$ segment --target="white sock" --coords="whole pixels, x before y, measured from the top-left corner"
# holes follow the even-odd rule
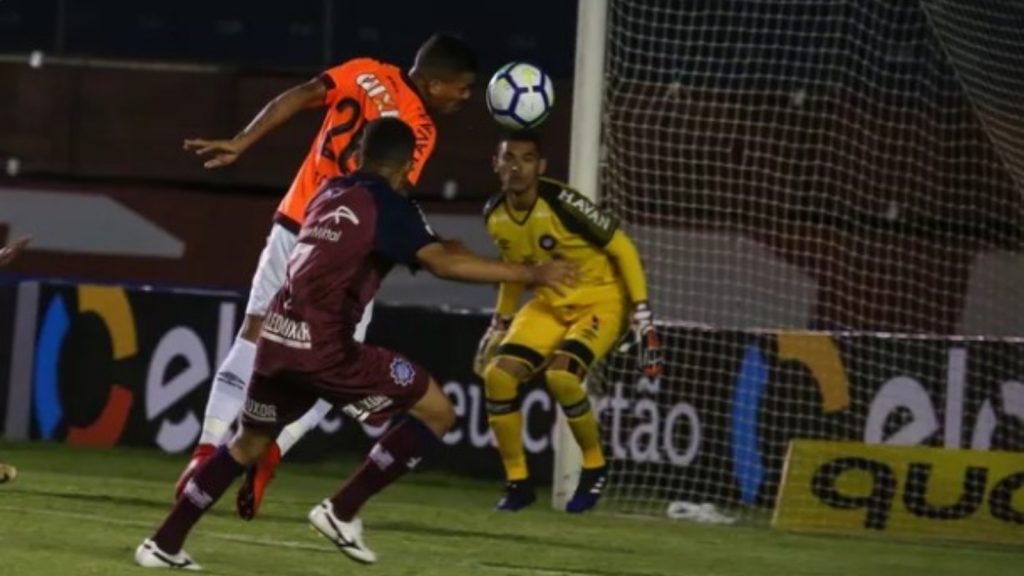
[[[287,426],[282,430],[277,440],[282,456],[288,452],[307,432],[317,426],[320,422],[327,414],[334,405],[320,398],[315,405],[300,418]]]
[[[214,378],[206,408],[204,423],[199,442],[203,444],[221,445],[226,439],[229,429],[239,416],[245,399],[246,389],[252,374],[256,355],[256,344],[241,337],[237,337]]]

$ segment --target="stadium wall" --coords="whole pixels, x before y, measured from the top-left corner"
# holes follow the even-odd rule
[[[20,174],[77,179],[99,179],[197,186],[226,193],[239,190],[261,193],[275,200],[284,194],[323,120],[323,110],[305,110],[245,154],[244,160],[226,169],[209,171],[191,154],[181,151],[183,139],[193,137],[228,137],[245,125],[275,95],[320,73],[318,68],[302,72],[272,73],[205,66],[56,63],[35,70],[18,63],[0,63],[0,85],[12,87],[0,93],[0,159],[18,158]],[[440,199],[471,198],[482,201],[496,189],[490,161],[500,128],[487,114],[482,91],[478,89],[463,111],[452,117],[437,117],[438,145],[417,186],[421,196]],[[570,111],[569,105],[555,107],[543,128],[553,173],[566,173]],[[571,81],[563,77],[554,80],[560,102],[571,102]]]
[[[653,225],[627,225],[650,259],[658,259],[658,273],[649,277],[652,300],[661,319],[726,327],[849,329],[895,332],[953,333],[1004,336],[1024,334],[1024,303],[1012,288],[1024,284],[1024,257],[1017,250],[982,244],[970,250],[945,248],[940,242],[887,232],[790,223],[781,234],[768,227],[755,234],[707,221],[684,228]],[[183,286],[246,293],[276,205],[276,199],[164,187],[103,184],[79,185],[19,180],[0,181],[0,240],[31,233],[35,238],[30,249],[6,271],[25,277],[61,278],[131,285]],[[494,287],[446,282],[422,273],[414,276],[402,269],[388,276],[378,297],[383,302],[479,310],[494,306]],[[453,214],[448,204],[427,201],[425,208],[435,229],[443,236],[462,238],[473,251],[490,256],[497,255],[474,203]],[[879,244],[898,258],[876,258]],[[671,246],[671,257],[661,251]]]

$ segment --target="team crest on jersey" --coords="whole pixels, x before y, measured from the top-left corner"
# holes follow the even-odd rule
[[[553,236],[545,234],[540,237],[539,242],[540,247],[544,249],[549,251],[554,249],[557,243],[557,242]]]
[[[415,369],[410,362],[402,358],[396,358],[391,362],[390,369],[390,374],[395,383],[401,386],[407,386],[412,383],[415,377]]]

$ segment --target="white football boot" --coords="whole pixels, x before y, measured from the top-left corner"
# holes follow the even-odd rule
[[[136,550],[134,559],[136,564],[142,567],[149,568],[156,568],[190,570],[195,571],[201,570],[201,566],[194,562],[190,556],[184,551],[180,551],[176,554],[169,554],[163,551],[150,539],[146,539]]]
[[[325,500],[311,510],[308,516],[309,521],[316,530],[337,546],[339,550],[355,561],[365,564],[376,563],[377,555],[364,544],[362,537],[363,528],[361,520],[356,518],[349,522],[345,522],[336,517],[333,512],[333,507],[329,499]]]

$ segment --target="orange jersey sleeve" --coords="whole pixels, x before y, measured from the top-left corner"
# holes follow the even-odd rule
[[[416,137],[416,149],[414,153],[414,167],[409,176],[410,184],[417,184],[423,168],[433,151],[436,141],[436,129],[414,85],[397,67],[368,58],[357,58],[325,71],[320,77],[327,89],[324,103],[327,108],[322,126],[292,184],[279,206],[276,221],[295,231],[302,223],[307,205],[324,180],[350,173],[356,169],[356,152],[362,130],[367,122],[382,117],[399,117],[411,127]]]

